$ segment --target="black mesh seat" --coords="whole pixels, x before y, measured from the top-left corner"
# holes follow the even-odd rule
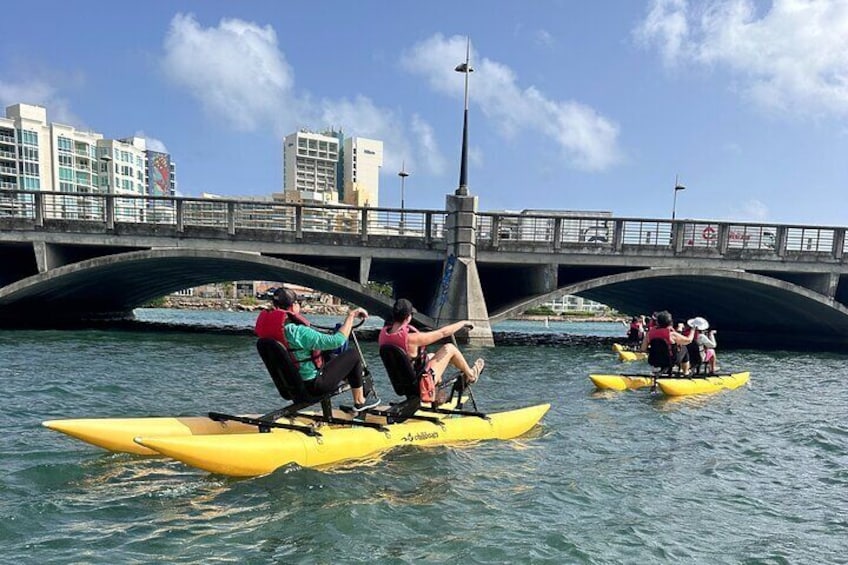
[[[686,345],[688,352],[690,366],[695,373],[701,373],[704,368],[705,363],[704,362],[699,345],[694,341]]]
[[[384,345],[379,348],[379,353],[395,393],[408,399],[419,397],[419,393],[418,375],[412,363],[407,354],[402,348],[392,345]]]
[[[395,404],[385,414],[389,423],[402,422],[412,417],[421,408],[421,403],[418,374],[407,354],[402,348],[392,345],[384,345],[379,348],[379,353],[394,391],[400,396],[407,397],[404,401]]]
[[[317,396],[310,394],[293,361],[291,355],[282,344],[272,338],[260,338],[256,344],[256,348],[276,387],[281,397],[292,402],[291,406],[285,408],[287,412],[295,411],[310,405],[321,402],[326,412],[329,407],[329,399],[347,389],[347,384],[330,393]]]
[[[666,372],[670,374],[675,363],[675,359],[673,358],[671,348],[665,340],[658,338],[653,338],[648,345],[648,364],[662,372]]]

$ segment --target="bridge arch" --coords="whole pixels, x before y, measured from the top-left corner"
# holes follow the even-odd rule
[[[25,278],[0,289],[0,320],[5,319],[17,323],[35,320],[38,316],[49,315],[53,322],[93,319],[126,318],[131,316],[132,309],[160,296],[182,289],[209,283],[237,280],[275,280],[301,285],[329,293],[365,308],[371,313],[386,318],[390,316],[393,300],[360,284],[320,269],[285,260],[247,252],[201,249],[168,248],[127,252],[80,261]],[[423,324],[432,325],[433,319],[418,313],[415,318]]]
[[[668,310],[678,319],[706,316],[721,335],[720,344],[739,346],[776,347],[816,347],[829,348],[848,344],[848,308],[835,300],[801,286],[769,277],[738,270],[680,268],[656,268],[611,275],[567,285],[549,293],[516,303],[494,314],[491,318],[493,324],[563,295],[572,294],[598,301],[627,314],[647,314],[660,310]]]

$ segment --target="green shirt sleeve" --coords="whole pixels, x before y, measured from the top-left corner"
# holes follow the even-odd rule
[[[319,332],[307,326],[292,324],[285,324],[286,339],[294,357],[299,361],[301,377],[305,380],[314,379],[317,375],[317,370],[311,360],[311,352],[315,350],[324,351],[336,349],[345,344],[348,339],[340,332],[329,334]]]

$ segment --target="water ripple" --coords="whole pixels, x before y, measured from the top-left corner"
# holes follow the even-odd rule
[[[437,563],[460,560],[471,563],[844,563],[848,508],[848,425],[844,422],[846,355],[777,352],[721,351],[722,365],[752,370],[751,385],[735,391],[674,401],[642,392],[596,393],[586,377],[591,371],[619,371],[623,366],[606,350],[589,347],[511,347],[485,351],[488,367],[476,393],[486,411],[550,401],[554,404],[541,426],[520,440],[423,449],[402,448],[365,460],[319,470],[288,467],[261,478],[242,480],[210,475],[165,459],[109,454],[38,426],[41,420],[65,417],[153,416],[270,409],[280,403],[246,336],[88,331],[83,332],[0,332],[0,376],[6,390],[0,416],[0,540],[4,562],[169,563]],[[381,390],[389,390],[373,344],[362,344]]]

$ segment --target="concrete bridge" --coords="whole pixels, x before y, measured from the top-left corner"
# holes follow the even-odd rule
[[[396,295],[410,298],[423,311],[418,320],[429,325],[470,318],[476,325],[468,339],[483,344],[491,343],[491,325],[562,294],[584,295],[630,315],[668,309],[679,319],[703,314],[719,329],[723,345],[769,345],[834,348],[848,344],[848,268],[844,227],[810,226],[686,220],[619,218],[604,214],[548,212],[515,214],[477,211],[477,197],[449,194],[444,211],[295,205],[268,201],[177,198],[103,194],[1,191],[0,204],[0,324],[17,327],[41,322],[59,326],[87,319],[127,317],[147,300],[187,287],[229,280],[279,280],[316,288],[362,306],[385,318],[393,301],[368,289],[368,280],[390,283]]]

